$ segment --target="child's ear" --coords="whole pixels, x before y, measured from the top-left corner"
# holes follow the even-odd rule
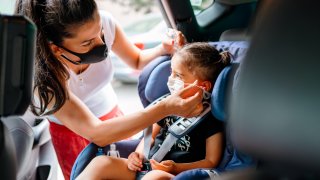
[[[205,88],[206,91],[210,91],[212,88],[212,83],[209,81],[203,81],[201,84],[201,86]]]

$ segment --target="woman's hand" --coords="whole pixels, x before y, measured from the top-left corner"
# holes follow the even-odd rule
[[[186,40],[186,39],[182,33],[183,32],[173,29],[169,29],[170,32],[167,33],[170,33],[166,35],[169,36],[163,40],[162,43],[163,50],[167,53],[164,54],[172,54],[178,49],[185,45],[187,41]]]
[[[196,86],[196,82],[194,83],[189,85],[183,89],[169,96],[165,99],[164,98],[164,102],[167,107],[166,109],[172,113],[170,114],[172,114],[184,117],[193,117],[198,115],[203,111],[202,98],[202,90]]]
[[[141,171],[142,166],[143,167],[142,163],[142,159],[143,159],[142,155],[137,152],[133,152],[129,155],[128,160],[128,165],[127,165],[129,170],[134,171]]]
[[[160,170],[170,173],[174,173],[176,164],[175,163],[175,162],[171,160],[167,160],[160,162],[160,163],[152,159],[150,159],[150,163],[153,170]]]

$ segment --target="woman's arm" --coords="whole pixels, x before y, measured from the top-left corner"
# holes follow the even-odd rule
[[[176,174],[180,173],[180,172],[192,169],[199,168],[212,168],[217,167],[221,159],[223,150],[223,136],[222,132],[220,132],[213,135],[206,139],[206,155],[205,159],[199,161],[188,163],[175,163],[173,169],[171,173]]]
[[[116,28],[115,39],[112,47],[112,51],[116,53],[119,57],[131,67],[135,69],[141,69],[152,60],[162,55],[168,54],[172,54],[174,50],[174,47],[172,41],[169,42],[165,41],[161,44],[153,48],[144,50],[141,50],[134,45],[133,44],[126,36],[123,31],[118,24],[116,24]],[[181,32],[178,32],[178,38],[177,43],[178,41],[181,47],[185,42],[184,38]]]
[[[95,117],[82,101],[77,98],[72,92],[69,92],[69,98],[65,103],[61,109],[54,114],[64,125],[76,133],[100,146],[104,146],[111,143],[127,138],[137,133],[146,127],[169,115],[174,114],[182,116],[190,116],[198,115],[201,111],[201,109],[197,109],[197,104],[201,103],[202,97],[195,86],[189,86],[177,94],[168,96],[167,98],[154,105],[132,114],[111,119],[106,121],[102,121]],[[194,95],[187,98],[180,98],[189,91],[194,91]]]

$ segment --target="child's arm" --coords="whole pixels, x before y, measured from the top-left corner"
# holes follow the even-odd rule
[[[170,160],[166,161],[162,161],[161,163],[158,163],[152,159],[151,164],[154,166],[152,167],[156,166],[156,169],[164,170],[165,171],[173,174],[177,174],[183,171],[184,171],[197,168],[212,168],[217,167],[219,163],[222,156],[223,148],[223,136],[222,132],[220,132],[213,135],[206,139],[206,155],[205,159],[198,161],[187,163],[176,163]]]

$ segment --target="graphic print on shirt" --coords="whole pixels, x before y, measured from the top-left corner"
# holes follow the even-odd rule
[[[186,135],[176,141],[172,148],[182,151],[188,152],[190,147],[191,147],[190,138],[190,136],[188,135]],[[168,129],[174,122],[178,120],[179,117],[169,117],[165,118],[165,126],[164,128]],[[167,136],[168,136],[169,132],[167,130],[166,135]]]

